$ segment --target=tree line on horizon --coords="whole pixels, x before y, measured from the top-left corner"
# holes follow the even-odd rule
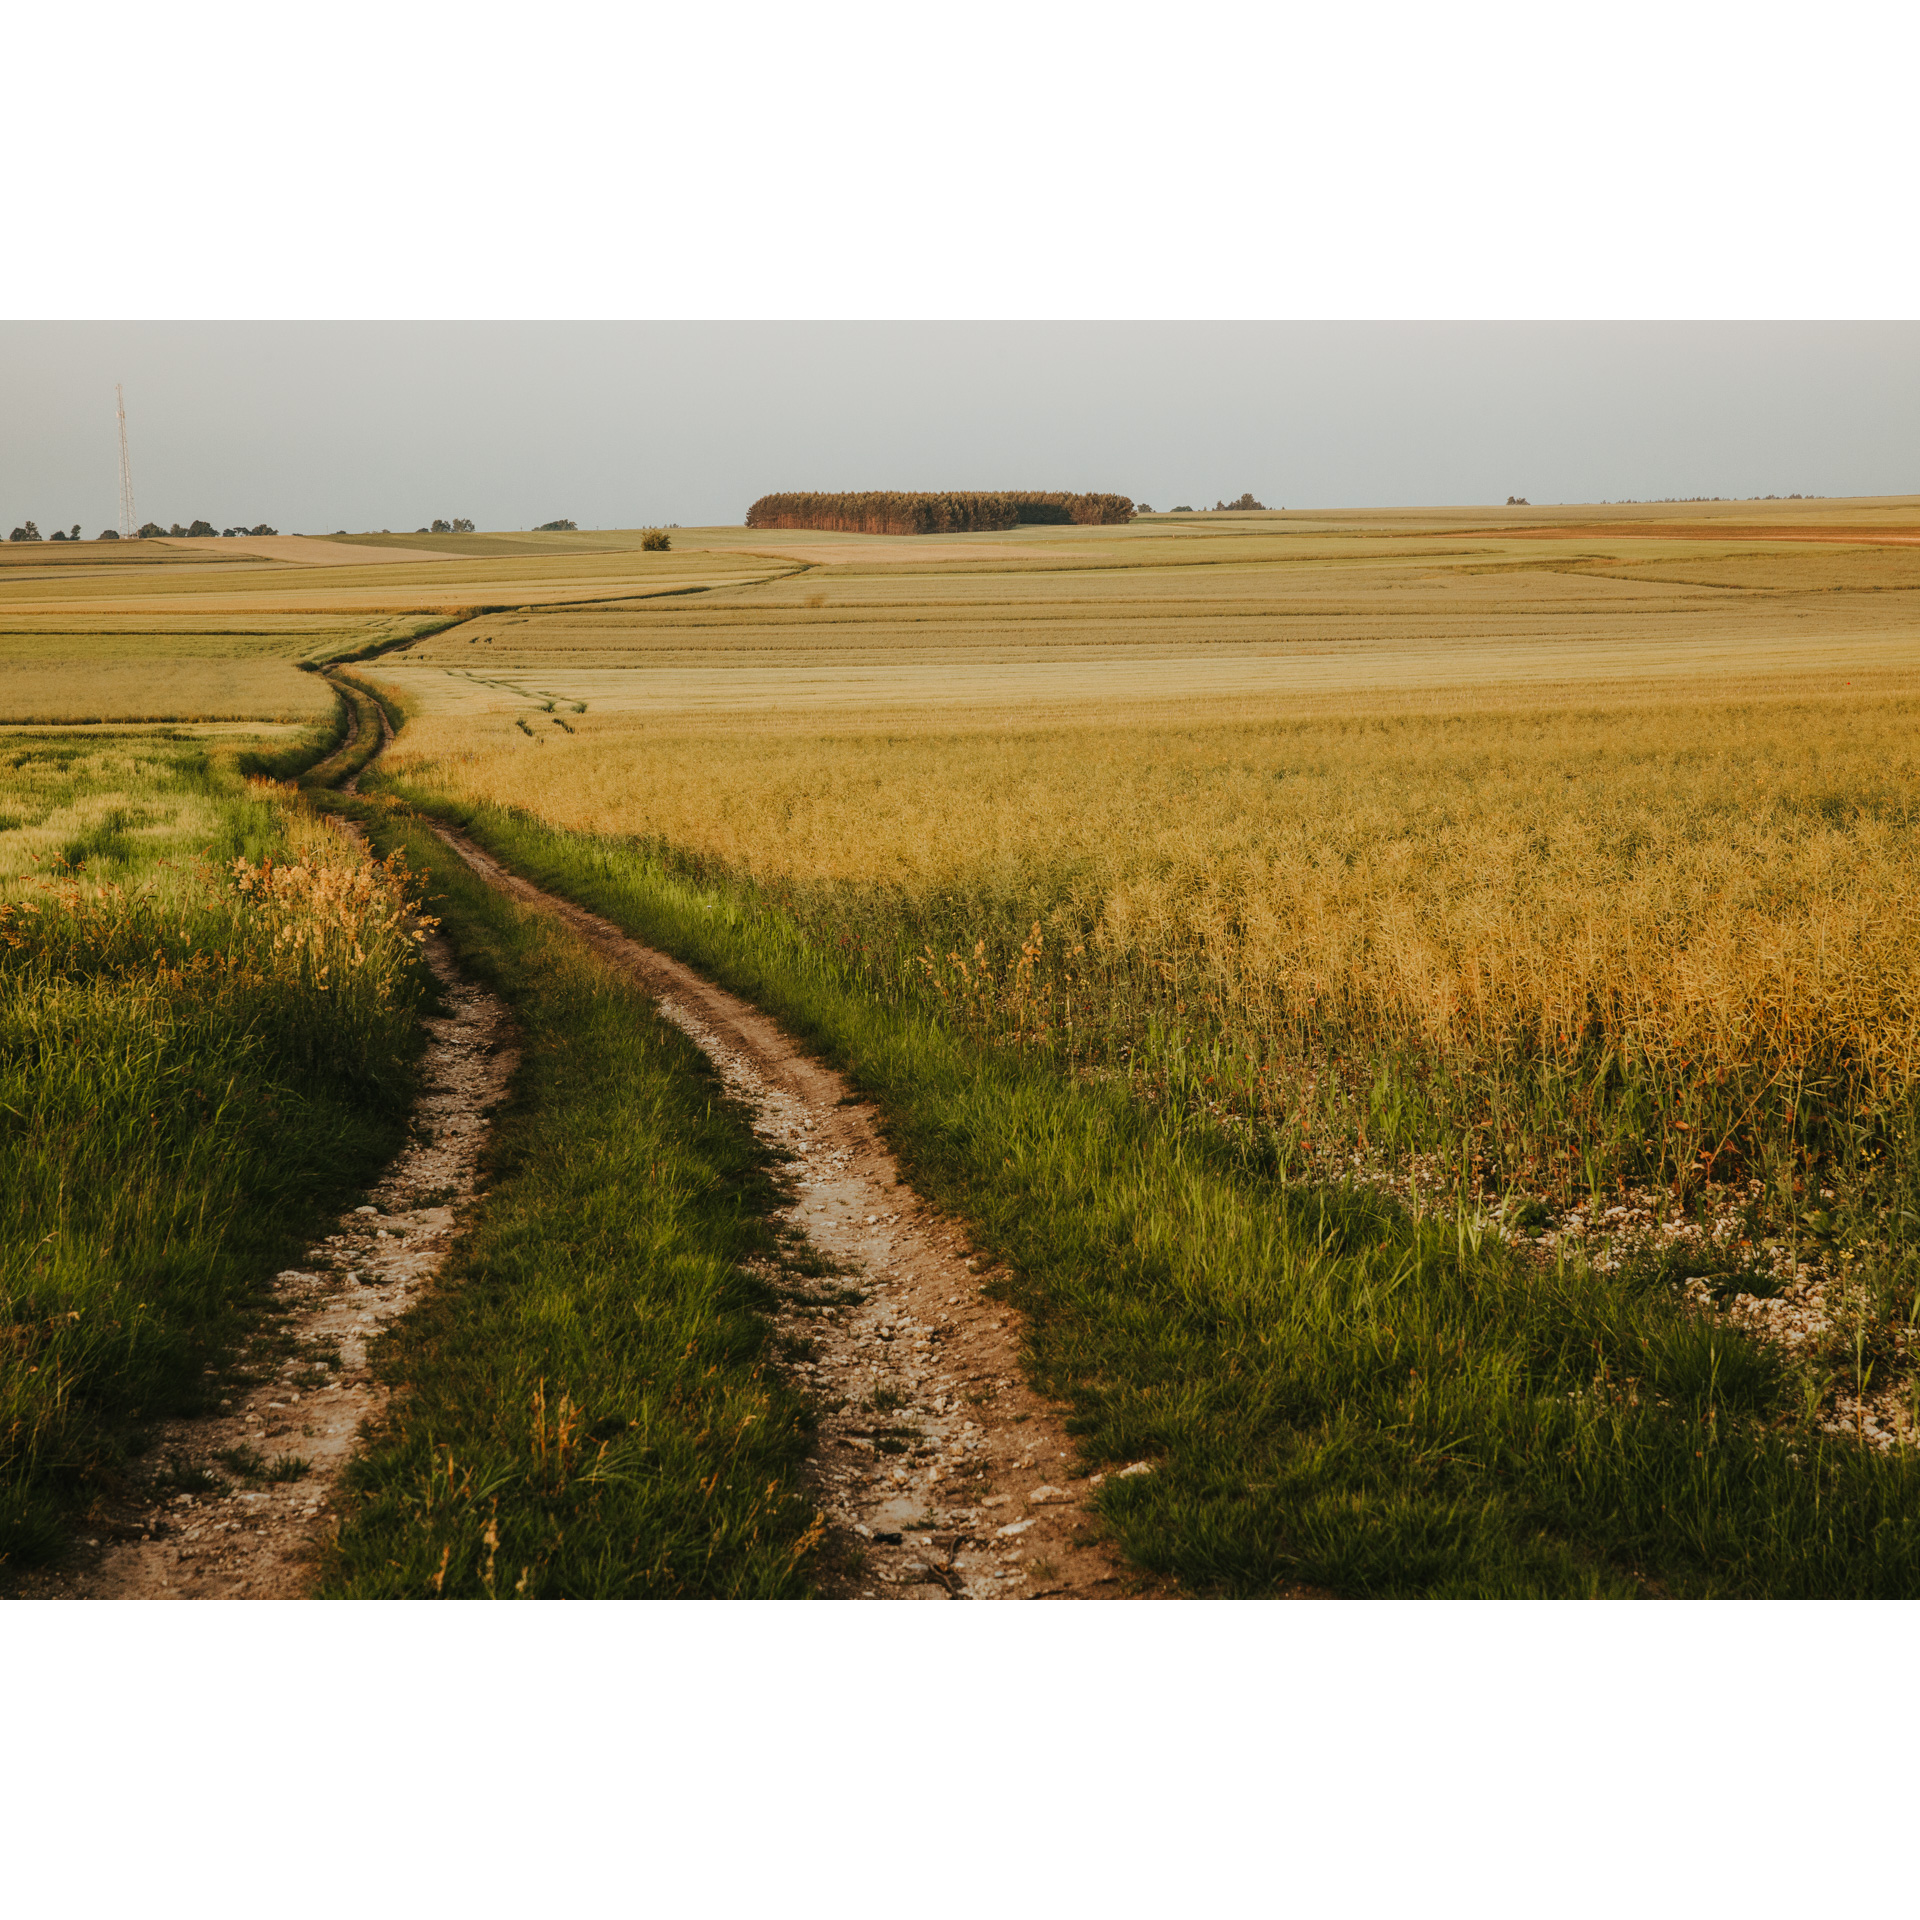
[[[1019,525],[1107,525],[1128,523],[1136,512],[1131,499],[1117,494],[1054,492],[924,492],[873,491],[852,493],[789,492],[764,495],[749,508],[745,523],[749,528],[830,530],[875,534],[920,534],[1006,530]]]
[[[273,535],[277,530],[263,523],[250,528],[243,526],[220,529],[203,520],[196,520],[187,527],[175,522],[169,529],[151,521],[139,528],[134,538],[175,537],[232,537]],[[30,520],[12,530],[7,538],[13,542],[38,542],[43,538],[34,521]],[[81,528],[76,523],[70,531],[56,530],[47,538],[53,542],[82,540]],[[95,537],[102,541],[118,541],[121,537],[119,530],[108,528]]]

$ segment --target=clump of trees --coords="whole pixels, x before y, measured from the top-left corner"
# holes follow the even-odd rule
[[[278,533],[275,529],[263,523],[251,528],[243,526],[224,529],[222,537],[247,537],[270,536]]]
[[[11,542],[39,542],[42,537],[34,521],[28,520],[23,526],[18,526],[11,531],[8,537]]]
[[[456,517],[450,521],[443,519],[435,519],[429,528],[418,529],[422,533],[442,534],[455,533],[469,533],[474,531],[474,521]]]
[[[641,544],[642,551],[657,551],[662,552],[670,550],[670,537],[664,529],[643,529]]]
[[[1526,497],[1509,495],[1505,504],[1510,507],[1517,506],[1526,506],[1530,504]]]
[[[1131,499],[1116,494],[1049,492],[976,492],[920,493],[877,491],[858,493],[785,493],[764,495],[749,508],[745,521],[749,528],[834,530],[874,534],[918,534],[1004,530],[1027,524],[1078,525],[1125,524],[1136,512]]]
[[[534,528],[535,531],[551,532],[578,531],[577,524],[570,519],[557,519]]]
[[[1248,491],[1233,502],[1217,501],[1215,511],[1266,511],[1265,506]]]

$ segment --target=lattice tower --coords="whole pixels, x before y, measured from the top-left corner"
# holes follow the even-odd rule
[[[134,537],[136,525],[123,390],[120,384],[116,382],[116,395],[119,441],[120,492],[120,533],[123,540]]]

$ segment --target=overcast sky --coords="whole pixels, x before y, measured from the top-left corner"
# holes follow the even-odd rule
[[[757,494],[784,489],[1055,487],[1123,492],[1161,508],[1253,493],[1269,506],[1316,507],[1582,501],[1696,495],[1920,493],[1920,323],[984,323],[16,322],[0,324],[0,531],[26,519],[94,534],[118,518],[114,382],[125,384],[137,513],[142,520],[270,524],[282,531],[411,530],[438,516],[515,529],[562,516],[589,526],[737,524]]]

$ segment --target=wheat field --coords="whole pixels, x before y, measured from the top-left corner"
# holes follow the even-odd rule
[[[1429,1089],[1422,1135],[1479,1127],[1490,1168],[1568,1194],[1578,1173],[1686,1175],[1705,1136],[1716,1175],[1832,1142],[1811,1117],[1901,1110],[1920,1070],[1914,721],[1920,690],[1920,564],[1914,504],[1796,503],[1793,512],[1744,506],[1730,535],[1671,513],[1557,536],[1533,513],[1416,525],[1413,516],[1227,516],[939,541],[793,535],[804,570],[759,584],[640,604],[531,609],[446,627],[374,669],[415,716],[388,764],[413,791],[512,808],[581,834],[636,839],[784,902],[832,940],[856,930],[879,991],[932,987],[992,1026],[1044,1031],[1092,1068],[1205,1060],[1204,1097],[1354,1146],[1383,1127],[1361,1096],[1379,1060],[1399,1060]],[[1624,1074],[1629,1100],[1572,1094],[1604,1070]]]
[[[457,817],[505,857],[866,1057],[940,1200],[1011,1256],[1040,1356],[1105,1422],[1102,1458],[1163,1451],[1165,1470],[1127,1486],[1161,1518],[1129,1539],[1200,1580],[1264,1592],[1278,1543],[1334,1591],[1597,1591],[1588,1559],[1547,1574],[1532,1564],[1543,1512],[1632,1591],[1647,1567],[1672,1591],[1911,1592],[1912,1329],[1920,1309],[1920,1040],[1914,724],[1920,697],[1920,500],[1437,514],[1163,516],[1128,527],[906,539],[675,529],[669,554],[619,535],[391,537],[21,561],[1,569],[0,904],[14,957],[69,990],[39,912],[52,893],[99,906],[86,948],[219,984],[218,955],[258,934],[281,967],[267,1031],[299,1072],[387,1127],[410,1015],[397,991],[370,998],[360,1032],[343,986],[372,978],[358,921],[302,891],[324,843],[281,817],[288,797],[238,791],[228,756],[320,751],[331,696],[315,667],[349,660],[408,720],[370,780],[369,830],[405,837],[407,804]],[[76,1247],[69,1292],[123,1243],[143,1289],[147,1256],[110,1222]],[[10,1538],[50,1540],[47,1500],[24,1480]],[[277,1138],[249,1179],[263,1184],[317,1149]],[[299,898],[259,899],[270,849]],[[1740,1331],[1763,1309],[1787,1329],[1765,1350]],[[172,914],[214,884],[225,918]],[[203,1141],[189,1075],[178,1138]],[[151,1021],[135,993],[124,1054]],[[1350,1190],[1387,1184],[1411,1214]],[[160,1108],[130,1081],[133,1123]]]
[[[1299,1108],[1323,1061],[1377,1054],[1575,1073],[1609,1057],[1658,1082],[1662,1113],[1731,1085],[1730,1155],[1755,1086],[1890,1111],[1916,1072],[1912,719],[1920,685],[1920,503],[1887,500],[1453,512],[1158,515],[1129,526],[909,538],[697,528],[646,554],[636,534],[389,536],[10,551],[0,569],[0,720],[317,721],[331,697],[311,666],[353,656],[413,715],[388,770],[423,793],[507,806],[583,833],[639,839],[790,902],[822,927],[856,926],[899,990],[934,970],[1021,979],[1088,1064],[1208,1055],[1211,1084],[1247,1113]],[[0,849],[85,836],[97,822],[19,814]],[[1505,1157],[1563,1159],[1537,1140]]]

